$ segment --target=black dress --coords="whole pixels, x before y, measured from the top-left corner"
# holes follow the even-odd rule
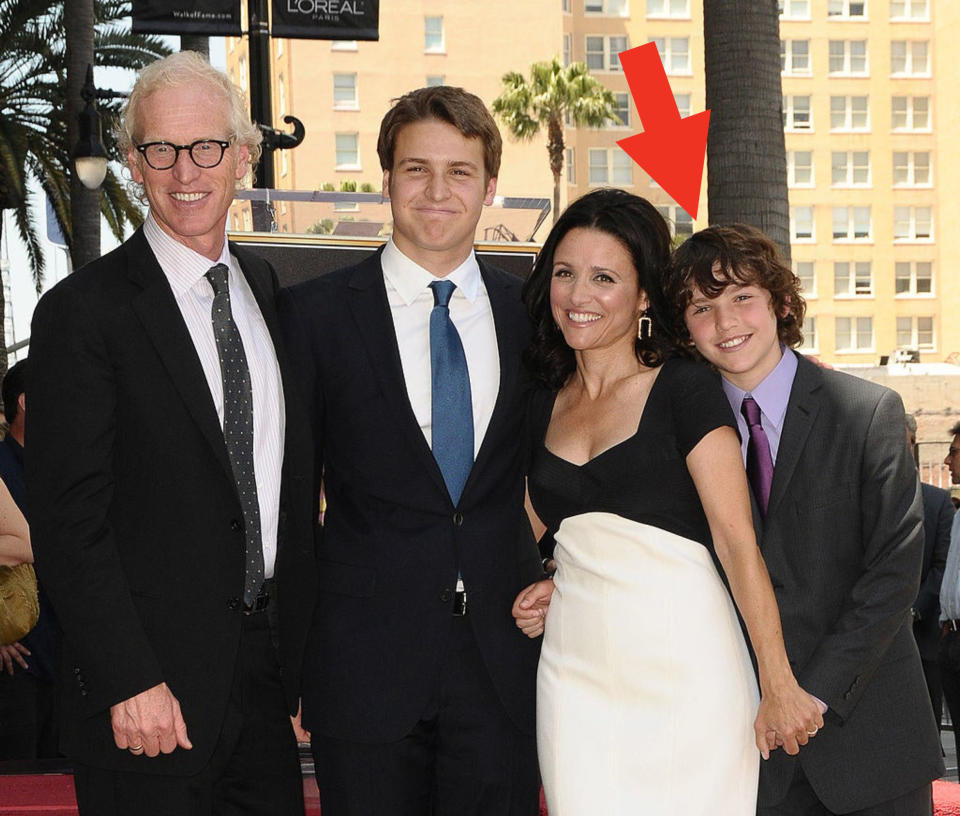
[[[758,700],[754,674],[733,604],[714,564],[709,528],[685,460],[688,453],[713,429],[735,423],[717,378],[703,365],[680,359],[665,362],[654,382],[636,433],[579,467],[549,452],[543,443],[556,394],[537,394],[531,404],[531,463],[528,482],[534,507],[556,540],[556,588],[549,608],[538,676],[538,745],[550,816],[612,814],[744,816],[755,813],[758,758],[752,727]]]

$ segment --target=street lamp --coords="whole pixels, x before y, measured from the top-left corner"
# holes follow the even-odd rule
[[[105,179],[109,157],[102,141],[102,126],[101,119],[96,103],[98,93],[93,78],[93,66],[88,64],[85,82],[81,90],[81,96],[85,103],[85,107],[78,116],[79,128],[79,136],[73,154],[77,176],[85,187],[92,190],[97,190]]]

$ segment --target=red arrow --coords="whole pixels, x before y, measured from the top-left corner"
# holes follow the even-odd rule
[[[618,141],[618,145],[660,185],[695,220],[698,209],[710,114],[709,110],[681,119],[674,97],[655,43],[651,42],[620,53],[619,58],[645,131]]]

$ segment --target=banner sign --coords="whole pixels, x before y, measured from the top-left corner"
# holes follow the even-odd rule
[[[271,34],[275,37],[334,40],[379,40],[379,0],[273,0]]]
[[[241,36],[240,0],[196,0],[192,2],[185,0],[132,0],[132,30],[136,33],[144,33],[176,35]]]

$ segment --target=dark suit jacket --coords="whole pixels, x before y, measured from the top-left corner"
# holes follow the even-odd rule
[[[821,801],[834,813],[858,810],[917,789],[943,773],[939,741],[910,624],[910,610],[919,585],[923,538],[919,480],[905,441],[903,407],[897,393],[859,378],[820,368],[800,356],[780,440],[767,517],[758,527],[758,537],[777,597],[788,656],[801,687],[828,704],[825,726],[795,758],[778,749],[761,767],[760,804],[769,805],[782,800],[798,760]]]
[[[481,271],[490,299],[499,346],[500,380],[497,404],[458,506],[454,506],[408,399],[378,253],[363,262],[290,289],[285,311],[302,370],[300,378],[313,422],[317,464],[323,471],[327,508],[318,549],[319,595],[304,668],[304,723],[310,729],[331,736],[366,742],[394,741],[406,735],[424,713],[452,627],[451,601],[459,567],[468,593],[468,616],[491,678],[511,718],[525,731],[533,731],[537,642],[521,635],[509,613],[517,591],[542,575],[537,551],[524,514],[520,460],[525,382],[519,355],[528,338],[528,321],[519,296],[521,280],[481,263]]]
[[[27,474],[32,535],[38,570],[57,611],[65,636],[61,670],[62,746],[69,755],[91,765],[157,773],[192,774],[209,760],[224,716],[240,640],[244,550],[242,514],[219,419],[198,357],[169,285],[140,230],[119,248],[67,277],[40,300],[33,317]],[[315,590],[310,515],[309,431],[297,399],[288,397],[276,569],[281,663],[288,707],[296,710],[303,645]],[[114,747],[108,707],[162,682],[178,697],[193,747],[147,761]],[[294,392],[274,313],[277,280],[266,261],[233,247],[274,341],[286,393]]]
[[[914,622],[913,630],[921,656],[926,661],[937,661],[940,637],[940,612],[939,595],[949,549],[954,510],[949,491],[928,484],[921,483],[924,512],[924,543],[920,590],[914,604],[918,619]]]

